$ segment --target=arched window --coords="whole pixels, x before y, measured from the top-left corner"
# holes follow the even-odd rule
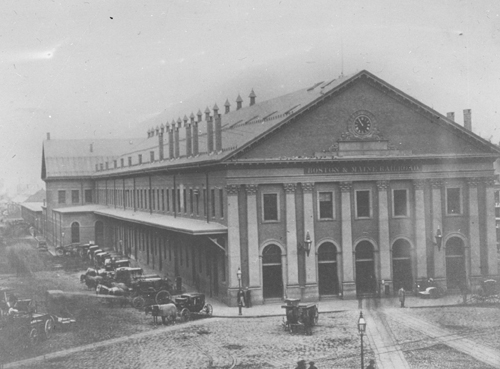
[[[318,286],[320,295],[337,295],[339,290],[339,285],[337,263],[337,251],[335,245],[330,242],[324,242],[318,248]]]

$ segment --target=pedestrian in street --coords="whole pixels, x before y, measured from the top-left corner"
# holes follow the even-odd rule
[[[319,369],[313,364],[315,364],[312,360],[311,362],[310,360],[308,369]]]
[[[375,369],[375,362],[372,358],[369,362],[369,365],[365,368],[368,369]]]
[[[306,362],[305,360],[301,360],[297,362],[297,364],[296,369],[307,369],[306,366]]]
[[[237,294],[238,304],[243,307],[245,307],[245,300],[244,291],[240,289]]]
[[[400,307],[403,308],[405,307],[405,291],[403,287],[401,287],[398,291],[399,300],[401,305]]]

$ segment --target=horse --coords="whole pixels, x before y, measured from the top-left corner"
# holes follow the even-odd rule
[[[150,312],[153,317],[154,324],[157,324],[158,320],[158,317],[161,317],[163,325],[170,322],[175,323],[176,317],[177,319],[178,311],[176,305],[172,303],[156,305],[147,306],[145,309],[145,313],[147,316]]]
[[[106,287],[105,285],[99,284],[98,284],[96,288],[96,294],[99,295],[107,295],[119,298],[121,305],[122,306],[123,306],[127,303],[128,289],[124,289],[117,287]],[[114,299],[109,299],[110,303],[113,304]]]

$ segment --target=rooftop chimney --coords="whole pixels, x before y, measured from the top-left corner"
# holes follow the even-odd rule
[[[255,104],[255,100],[256,96],[253,89],[252,90],[249,96],[250,98],[250,106],[254,105]]]
[[[471,109],[465,109],[463,110],[464,118],[464,126],[467,130],[472,131],[471,113]]]
[[[171,125],[166,127],[168,127],[169,137],[169,159],[172,159],[174,156],[174,135],[175,121],[172,120]]]
[[[175,143],[174,141],[175,147],[175,157],[178,158],[180,157],[179,132],[181,125],[182,127],[182,122],[180,116],[177,121],[177,126],[175,130],[175,138],[174,136]]]
[[[165,127],[163,123],[162,123],[159,129],[159,156],[160,160],[163,160],[164,158],[164,151],[163,136]]]
[[[238,96],[236,100],[237,104],[237,110],[241,109],[242,107],[242,101],[243,101],[239,93]]]
[[[202,114],[201,110],[198,110],[197,115],[198,120],[196,121],[201,122],[202,120]]]
[[[198,123],[201,122],[202,118],[202,114],[200,110],[199,110],[197,114],[198,120],[196,121],[193,120],[193,125],[192,129],[193,135],[193,148],[192,146],[193,152],[193,156],[197,156],[199,152],[198,147]]]
[[[225,107],[225,114],[229,113],[230,111],[230,104],[227,98],[226,101],[224,105]]]
[[[207,110],[205,111],[206,115],[207,123],[207,153],[211,153],[213,150],[213,121],[211,116],[210,118],[210,112],[207,107]]]
[[[451,121],[455,121],[455,116],[454,112],[448,112],[447,114],[447,118],[451,120]]]
[[[46,136],[47,134],[47,140],[50,140],[50,132],[47,132]]]
[[[185,115],[186,138],[186,153],[187,157],[190,157],[192,154],[192,147],[191,128],[191,122],[189,122],[188,123],[187,118]],[[194,119],[194,117],[192,114],[192,118],[191,121],[195,120]]]
[[[210,119],[210,109],[208,107],[208,105],[205,111],[205,120],[208,122]]]
[[[214,106],[215,127],[215,151],[217,152],[221,152],[222,150],[222,144],[221,125],[221,115],[217,113],[217,109],[216,111]]]

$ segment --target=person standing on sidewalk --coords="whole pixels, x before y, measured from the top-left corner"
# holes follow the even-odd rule
[[[399,300],[401,305],[400,307],[403,308],[405,307],[405,291],[403,287],[401,287],[398,291]]]

